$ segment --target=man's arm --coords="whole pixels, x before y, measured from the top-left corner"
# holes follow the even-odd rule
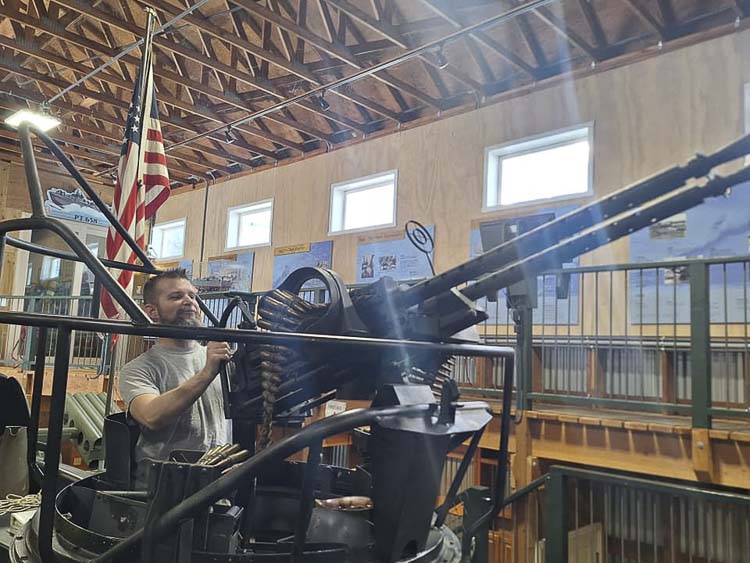
[[[205,391],[219,372],[222,361],[228,361],[231,357],[229,344],[221,342],[209,342],[207,348],[207,355],[205,367],[188,380],[176,387],[163,394],[143,394],[134,398],[130,404],[130,414],[138,423],[152,431],[156,431],[168,426],[176,421],[182,413],[190,407]]]

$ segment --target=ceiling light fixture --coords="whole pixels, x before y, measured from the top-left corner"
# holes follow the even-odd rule
[[[323,90],[323,91],[317,100],[317,103],[319,107],[322,111],[328,111],[330,108],[330,103],[325,100],[325,90]]]
[[[36,112],[25,108],[17,111],[5,119],[5,123],[12,127],[17,128],[23,123],[28,123],[43,132],[47,131],[61,125],[61,121],[55,117],[49,114],[49,107],[42,106],[41,112]]]
[[[435,61],[439,69],[444,69],[448,67],[449,61],[443,50],[443,45],[441,44],[438,49],[435,55]]]

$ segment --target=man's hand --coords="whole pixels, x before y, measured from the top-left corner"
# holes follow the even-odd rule
[[[203,369],[176,387],[162,394],[147,393],[135,397],[130,404],[130,412],[137,422],[152,431],[157,431],[175,422],[183,412],[191,406],[206,390],[220,371],[221,362],[229,360],[232,355],[230,345],[224,342],[209,342],[207,346],[206,363]]]
[[[230,360],[232,355],[230,345],[225,342],[208,342],[207,346],[206,361],[205,367],[203,369],[204,375],[212,379],[218,374],[220,370],[221,362]]]

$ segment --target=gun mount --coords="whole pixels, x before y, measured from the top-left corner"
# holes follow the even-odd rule
[[[443,342],[463,342],[468,335],[462,332],[488,318],[475,301],[525,280],[529,280],[576,257],[699,204],[710,197],[722,196],[732,187],[750,180],[750,166],[726,176],[711,175],[704,183],[688,183],[712,174],[713,169],[750,153],[750,137],[745,137],[714,153],[697,156],[684,166],[677,166],[583,206],[556,219],[529,224],[527,230],[480,255],[441,274],[411,286],[400,284],[387,277],[367,286],[348,290],[334,272],[309,267],[293,273],[282,285],[258,299],[256,315],[247,321],[268,330]],[[386,355],[356,355],[343,351],[335,357],[318,355],[312,350],[266,349],[240,352],[236,364],[221,375],[227,404],[233,417],[249,419],[263,424],[266,437],[273,419],[290,421],[321,395],[344,388],[364,397],[385,383],[419,383],[431,386],[437,393],[450,372],[450,357],[410,355],[406,363]],[[314,280],[323,283],[330,298],[326,305],[310,304],[298,294],[305,283]],[[357,390],[348,384],[356,380]]]
[[[0,311],[0,322],[39,327],[39,342],[46,342],[48,329],[58,329],[45,471],[37,467],[33,439],[28,461],[33,475],[41,478],[42,508],[12,545],[11,561],[223,561],[469,561],[474,534],[503,507],[503,486],[497,487],[485,515],[464,531],[461,543],[443,523],[491,415],[486,404],[459,402],[456,384],[450,378],[451,357],[480,356],[502,364],[503,394],[496,483],[505,483],[514,363],[511,349],[463,343],[463,331],[487,317],[474,303],[478,299],[702,202],[750,179],[750,168],[687,186],[688,180],[704,178],[717,166],[750,153],[750,137],[582,207],[558,219],[536,227],[462,265],[408,288],[387,279],[349,292],[334,272],[312,268],[295,272],[279,287],[252,303],[237,295],[216,325],[226,325],[232,310],[239,308],[244,319],[238,328],[189,328],[152,325],[107,271],[106,266],[152,273],[157,271],[141,251],[142,266],[97,260],[64,223],[45,216],[28,126],[19,128],[33,209],[32,218],[0,222],[0,244],[84,262],[133,320],[129,323]],[[175,452],[172,461],[152,463],[148,491],[130,491],[129,464],[109,458],[106,472],[71,484],[59,493],[56,486],[71,330],[237,342],[237,354],[221,375],[227,414],[241,434],[239,446],[210,452]],[[270,445],[272,424],[301,421],[311,408],[348,391],[374,397],[373,406],[322,419]],[[324,438],[368,425],[364,462],[354,470],[320,464]],[[70,245],[72,254],[7,238],[8,231],[51,228]],[[468,441],[468,448],[442,505],[435,509],[440,477],[447,452]],[[107,209],[51,139],[35,131],[103,212]],[[37,431],[45,349],[39,349],[30,435]],[[325,285],[327,304],[307,303],[298,293],[310,279]],[[105,439],[115,446],[108,451],[127,451],[134,430],[123,426]],[[303,448],[308,450],[308,463],[284,461]],[[117,231],[124,231],[111,213],[108,217]],[[126,233],[120,232],[128,245],[137,246]]]

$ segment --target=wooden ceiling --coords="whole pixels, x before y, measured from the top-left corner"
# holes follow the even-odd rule
[[[557,0],[522,15],[461,36],[384,70],[303,99],[226,131],[227,124],[368,68],[529,2],[499,0],[211,0],[154,39],[157,95],[172,179],[178,185],[225,176],[327,150],[414,122],[440,118],[446,112],[491,101],[494,97],[578,70],[594,71],[633,54],[729,29],[750,15],[750,0]],[[145,7],[154,8],[162,24],[198,0],[0,0],[0,115],[2,119],[20,107],[36,107],[143,37],[146,23]],[[111,185],[140,56],[138,47],[107,68],[71,90],[51,105],[64,124],[50,133],[88,178]],[[0,160],[18,161],[20,153],[15,131],[0,127]],[[40,166],[56,170],[55,159],[39,147]]]

